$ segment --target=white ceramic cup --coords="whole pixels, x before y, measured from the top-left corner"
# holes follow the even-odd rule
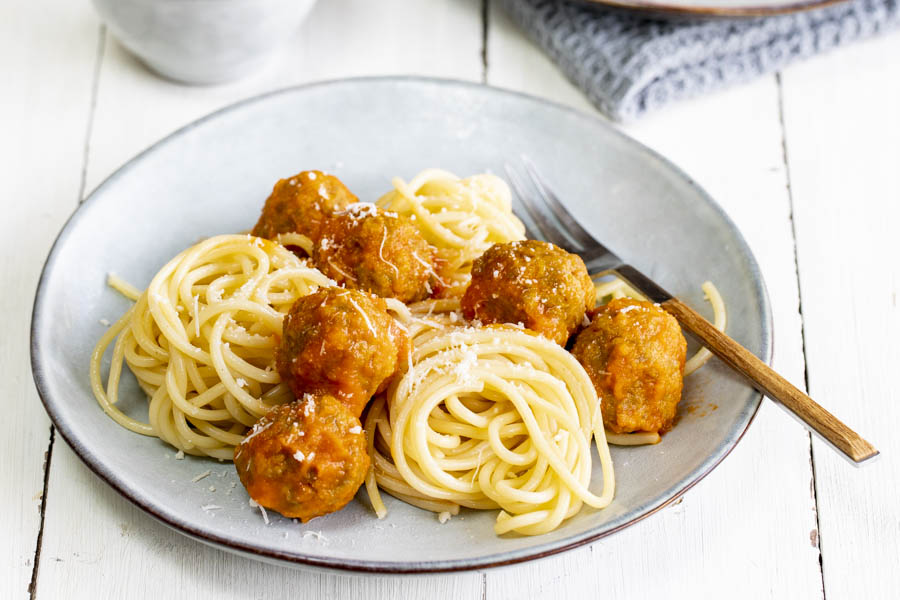
[[[259,70],[289,38],[302,22],[316,0],[93,0],[95,7],[112,33],[130,50],[153,70],[167,78],[191,84],[216,84],[238,79]]]

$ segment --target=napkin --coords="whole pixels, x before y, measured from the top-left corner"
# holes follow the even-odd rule
[[[498,0],[516,23],[545,50],[573,83],[583,91],[594,105],[615,120],[630,120],[670,103],[779,70],[791,62],[881,32],[900,23],[900,0],[854,0],[793,14],[755,18],[729,19],[675,20],[604,9],[556,0]]]

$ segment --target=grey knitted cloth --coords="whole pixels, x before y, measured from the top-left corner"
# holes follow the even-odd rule
[[[805,12],[760,18],[692,21],[667,20],[589,7],[557,0],[499,0],[508,13],[550,56],[599,109],[614,119],[629,120],[669,103],[779,70],[790,62],[878,33],[900,23],[900,0],[855,0]],[[893,61],[899,57],[884,57]]]

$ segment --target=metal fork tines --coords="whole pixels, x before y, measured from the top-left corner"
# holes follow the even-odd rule
[[[557,197],[529,159],[523,155],[522,160],[527,177],[527,182],[509,163],[505,164],[505,170],[515,194],[538,229],[542,238],[568,251],[581,256],[589,272],[594,276],[614,272],[655,302],[662,302],[673,297],[668,292],[635,268],[627,264],[617,255],[595,238],[579,224]],[[533,196],[539,199],[544,208],[539,208]],[[536,238],[533,231],[527,230],[528,237]]]
[[[611,270],[623,264],[622,260],[614,253],[598,241],[578,223],[556,196],[529,159],[523,156],[522,160],[527,179],[522,177],[508,162],[504,167],[508,178],[515,194],[540,232],[540,236],[535,236],[535,231],[528,231],[529,238],[540,237],[582,257],[592,272]],[[538,208],[532,198],[535,194],[542,202],[544,210]]]

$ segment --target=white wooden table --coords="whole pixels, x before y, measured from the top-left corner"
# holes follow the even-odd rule
[[[900,32],[855,45],[743,86],[678,105],[623,129],[679,164],[721,203],[748,239],[763,269],[775,313],[775,367],[873,442],[883,453],[879,461],[860,470],[850,466],[768,401],[731,457],[678,503],[616,535],[550,559],[503,570],[424,578],[336,576],[264,565],[206,547],[165,528],[128,503],[90,473],[54,433],[31,381],[28,347],[30,311],[40,267],[58,230],[81,199],[124,161],[174,129],[221,106],[275,88],[315,80],[374,74],[421,74],[470,80],[532,93],[591,111],[585,100],[489,0],[322,0],[277,64],[251,79],[227,86],[194,88],[169,83],[150,74],[107,33],[86,0],[45,0],[41,2],[5,2],[0,9],[0,203],[0,315],[7,319],[0,345],[3,434],[0,438],[0,598],[379,598],[403,600],[436,597],[476,599],[563,597],[668,598],[895,598],[900,596],[900,478],[898,474],[900,395],[895,380],[900,370],[898,290],[900,277]]]

